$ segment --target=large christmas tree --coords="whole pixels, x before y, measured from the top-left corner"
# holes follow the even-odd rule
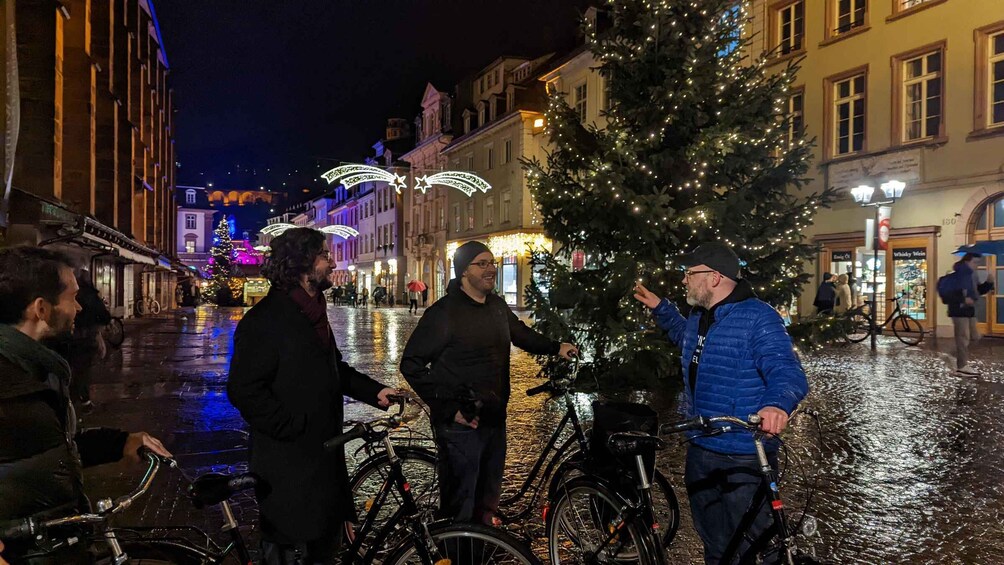
[[[206,299],[215,304],[222,306],[230,305],[233,301],[233,294],[231,288],[231,283],[233,267],[234,248],[230,234],[230,224],[224,216],[214,231],[214,243],[211,249],[211,259],[207,269],[210,276]]]
[[[583,347],[593,373],[604,378],[667,376],[678,370],[677,352],[654,327],[650,315],[631,296],[635,280],[686,308],[681,271],[672,258],[704,241],[720,240],[732,245],[745,263],[744,275],[762,299],[775,306],[788,305],[809,279],[802,267],[817,251],[802,235],[818,207],[830,204],[833,193],[805,194],[812,140],[788,139],[793,120],[786,108],[796,66],[789,64],[769,73],[765,56],[752,58],[740,31],[746,20],[745,8],[732,0],[610,0],[606,6],[606,28],[586,28],[588,46],[608,88],[604,127],[585,125],[559,92],[551,98],[546,116],[552,149],[545,163],[526,162],[530,187],[542,213],[544,230],[559,244],[557,253],[535,256],[544,267],[543,284],[528,289],[538,328],[554,337],[573,338]],[[578,251],[585,255],[585,268],[572,272],[569,258]]]

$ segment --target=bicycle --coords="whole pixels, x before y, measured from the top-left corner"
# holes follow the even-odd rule
[[[881,329],[889,325],[898,339],[906,345],[911,346],[919,345],[923,339],[925,331],[923,327],[917,320],[901,309],[900,300],[906,295],[905,291],[886,301],[895,303],[895,307],[888,315],[884,322],[879,325],[875,319],[875,331],[881,336]],[[847,315],[850,320],[851,328],[846,335],[847,342],[859,343],[870,337],[874,312],[871,307],[872,301],[865,300],[865,304],[851,310]]]
[[[551,380],[525,392],[529,396],[547,393],[550,400],[561,398],[565,406],[565,413],[527,476],[514,494],[502,498],[496,516],[501,525],[512,525],[525,520],[536,510],[546,488],[545,504],[541,515],[545,522],[553,500],[562,482],[573,476],[591,472],[591,451],[589,435],[581,423],[571,391],[571,386],[578,374],[577,360],[569,377]],[[435,449],[411,443],[396,448],[402,463],[411,467],[413,475],[426,479],[420,484],[412,483],[412,489],[429,508],[438,505],[439,496],[436,469],[438,459]],[[358,510],[365,510],[374,498],[374,490],[386,480],[388,464],[386,456],[371,452],[350,478],[350,486]],[[679,504],[672,485],[662,473],[656,470],[653,479],[658,491],[657,517],[664,526],[663,543],[667,548],[674,538],[679,526]],[[560,438],[569,427],[572,434],[562,442]],[[519,504],[528,498],[524,505]]]
[[[665,448],[666,444],[661,438],[642,432],[614,432],[608,436],[607,444],[612,456],[633,459],[634,469],[624,469],[635,477],[636,497],[628,497],[605,480],[586,476],[574,478],[563,484],[547,526],[548,551],[552,563],[623,563],[629,561],[645,565],[664,565],[669,563],[665,548],[657,542],[658,522],[653,513],[650,481],[644,458],[645,453]],[[753,413],[745,420],[730,416],[699,417],[663,426],[659,434],[675,434],[697,430],[707,434],[730,433],[733,427],[752,433],[762,479],[758,491],[730,539],[720,563],[777,563],[787,565],[812,565],[817,563],[813,555],[800,551],[796,539],[799,534],[806,537],[815,536],[815,520],[804,514],[794,528],[785,510],[778,486],[779,476],[770,464],[763,441],[767,434],[759,430],[760,416]],[[756,537],[752,537],[750,529],[762,506],[769,498],[772,524]]]
[[[230,476],[211,473],[203,475],[190,482],[189,497],[197,508],[219,504],[223,517],[221,531],[227,534],[230,541],[226,546],[220,546],[201,530],[190,526],[164,527],[136,527],[114,528],[110,521],[146,493],[164,463],[177,470],[177,463],[172,459],[160,457],[141,447],[140,454],[149,464],[138,486],[131,493],[113,500],[109,497],[96,502],[97,511],[46,520],[29,518],[0,525],[0,538],[6,542],[33,540],[39,555],[51,555],[79,544],[82,530],[93,529],[87,537],[93,542],[104,541],[108,553],[99,555],[96,561],[97,565],[219,565],[235,557],[241,563],[251,563],[251,559],[228,499],[237,493],[256,487],[259,480],[252,473]],[[199,539],[201,543],[192,542],[192,537]]]
[[[385,557],[381,561],[383,565],[401,565],[407,563],[421,563],[425,565],[438,565],[451,563],[468,565],[517,563],[525,565],[539,565],[538,561],[527,546],[507,532],[478,524],[454,524],[448,521],[429,521],[429,511],[418,507],[411,484],[403,473],[403,465],[389,433],[404,422],[402,415],[409,395],[401,395],[393,398],[399,407],[396,414],[367,423],[356,423],[351,430],[325,442],[325,449],[332,450],[339,449],[347,442],[361,438],[366,444],[380,444],[386,455],[389,471],[374,499],[368,504],[362,524],[349,532],[351,543],[344,553],[343,565],[376,562],[378,554],[396,532],[401,534]],[[381,527],[376,527],[377,519],[391,495],[401,502],[392,515]],[[372,534],[374,540],[364,552],[363,547]]]
[[[110,345],[117,348],[121,346],[124,340],[124,329],[122,317],[118,316],[112,316],[108,323],[101,330],[103,338]]]
[[[148,314],[157,315],[161,313],[161,305],[154,297],[147,295],[142,297],[137,301],[135,303],[134,308],[136,316],[141,317]]]

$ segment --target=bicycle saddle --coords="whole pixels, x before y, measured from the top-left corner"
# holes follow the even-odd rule
[[[188,494],[196,508],[201,509],[206,506],[214,505],[222,502],[237,493],[252,488],[258,488],[260,479],[253,473],[246,473],[238,475],[226,475],[218,473],[207,473],[196,478],[188,488]]]

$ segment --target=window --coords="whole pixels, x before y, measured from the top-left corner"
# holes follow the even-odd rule
[[[500,72],[497,68],[494,72],[494,83],[496,84],[500,84]]]
[[[197,216],[194,214],[185,214],[185,229],[197,229]]]
[[[919,54],[913,53],[894,58],[895,87],[899,91],[894,93],[898,104],[899,122],[895,136],[902,142],[908,142],[939,137],[942,133],[943,99],[943,47]]]
[[[602,78],[603,90],[602,94],[603,98],[601,105],[602,109],[608,111],[612,108],[611,85],[611,81],[609,77]]]
[[[463,117],[464,132],[468,134],[471,130],[471,119],[470,121],[471,116],[469,114],[465,113]]]
[[[839,156],[852,154],[863,151],[865,143],[866,107],[865,100],[866,77],[865,72],[854,72],[854,73],[826,81],[829,87],[827,93],[832,102],[832,106],[828,106],[828,112],[831,116],[828,121],[829,132],[827,141],[829,145],[828,156]]]
[[[777,47],[779,55],[785,55],[803,50],[804,44],[804,0],[798,0],[791,3],[775,9],[773,15],[773,27],[772,32],[774,39],[771,43]]]
[[[979,131],[1004,126],[1004,21],[986,27],[976,30],[976,100],[974,118],[974,130]]]
[[[192,239],[185,239],[185,253],[196,253],[196,240]]]
[[[493,146],[490,145],[486,147],[485,155],[486,159],[486,163],[485,165],[487,170],[491,170],[493,167],[494,155],[494,151]]]
[[[445,216],[445,208],[441,204],[437,203],[436,206],[438,221],[437,229],[441,229],[443,230],[447,229],[446,221]]]
[[[486,120],[486,111],[483,105],[478,110],[478,121],[479,127],[486,125],[487,121]]]
[[[908,10],[929,2],[931,0],[896,0],[896,12]]]
[[[475,225],[475,207],[473,199],[469,199],[467,202],[467,229],[469,230],[474,229]]]
[[[459,204],[453,204],[454,232],[461,232],[461,221]]]
[[[484,203],[484,219],[483,221],[485,226],[489,226],[493,225],[494,219],[494,200],[490,195],[486,195]]]
[[[789,147],[793,146],[804,134],[804,90],[800,89],[790,95],[788,101],[788,111],[789,119],[787,141]]]
[[[574,92],[574,108],[578,115],[580,120],[584,122],[586,118],[587,104],[587,87],[585,82],[575,87]]]
[[[500,223],[506,223],[510,221],[510,212],[511,190],[506,190],[501,193]]]
[[[835,20],[833,27],[832,35],[837,35],[845,33],[865,25],[866,8],[867,0],[833,0],[836,4]]]
[[[473,153],[466,155],[467,166],[467,170],[470,171],[474,171],[474,157]]]
[[[196,194],[195,190],[187,190],[186,193],[186,203],[189,204],[195,204],[196,202]]]
[[[512,160],[512,140],[507,138],[504,142],[504,150],[502,158],[502,164],[509,164]]]

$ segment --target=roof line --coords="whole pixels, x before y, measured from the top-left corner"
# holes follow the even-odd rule
[[[161,54],[163,58],[165,67],[170,69],[166,53],[166,48],[162,37],[158,19],[156,15],[153,3],[153,0],[148,0],[147,5],[149,8],[151,19],[154,25],[156,32]]]

